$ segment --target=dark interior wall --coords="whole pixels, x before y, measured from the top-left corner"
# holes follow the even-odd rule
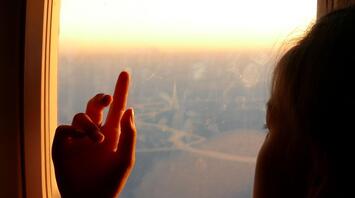
[[[24,58],[23,54],[24,50],[25,2],[27,0],[2,0],[0,7],[0,197],[22,197],[22,184],[21,153],[22,110],[22,105],[23,79],[23,72]]]

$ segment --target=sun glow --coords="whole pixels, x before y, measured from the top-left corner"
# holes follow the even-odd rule
[[[266,0],[146,0],[62,0],[61,11],[61,29],[60,33],[61,45],[64,49],[77,48],[108,50],[116,49],[141,48],[168,49],[236,49],[248,47],[263,47],[271,45],[279,39],[283,39],[292,32],[303,32],[315,18],[316,12],[316,1],[304,0]]]

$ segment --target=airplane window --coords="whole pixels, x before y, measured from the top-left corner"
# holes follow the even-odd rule
[[[59,113],[59,124],[70,123],[72,117],[75,113],[84,111],[87,101],[97,93],[112,93],[116,78],[120,71],[125,70],[131,72],[133,80],[129,98],[129,105],[135,108],[138,131],[136,165],[121,197],[172,197],[251,197],[256,156],[265,135],[264,128],[266,103],[268,96],[272,70],[286,38],[292,38],[303,33],[315,18],[316,12],[316,0],[270,0],[266,1],[249,0],[128,0],[61,0],[60,48],[58,69]]]

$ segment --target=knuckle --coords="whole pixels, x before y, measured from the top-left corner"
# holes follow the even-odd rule
[[[75,132],[73,128],[71,127],[73,126],[65,125],[61,125],[59,126],[58,126],[55,132],[55,138],[54,136],[55,141],[57,139],[63,139],[63,138],[68,136],[68,135],[73,133]]]
[[[99,99],[103,97],[105,94],[103,93],[99,93],[94,96],[95,99]]]
[[[87,107],[89,108],[93,105],[95,100],[94,99],[93,97],[92,99],[90,99],[87,103]]]
[[[73,118],[73,122],[77,122],[81,120],[86,117],[85,113],[77,113]]]
[[[96,95],[94,96],[96,97],[92,98],[92,103],[94,104],[98,104],[104,96],[106,94],[102,93],[100,93]]]
[[[88,101],[87,106],[87,108],[94,108],[100,104],[100,102],[105,95],[104,93],[100,93],[98,94],[97,94],[92,98]]]
[[[58,134],[56,133],[61,133],[65,130],[66,126],[64,125],[59,125],[56,129],[55,133]]]
[[[135,139],[136,139],[137,135],[137,130],[135,126],[132,126],[131,129],[132,138]]]

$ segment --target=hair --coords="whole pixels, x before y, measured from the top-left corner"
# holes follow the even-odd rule
[[[267,119],[267,125],[273,130],[283,133],[287,132],[287,136],[299,143],[306,140],[312,143],[323,160],[321,166],[326,167],[323,189],[312,197],[325,197],[339,195],[352,189],[346,189],[346,177],[353,168],[350,162],[354,150],[352,146],[355,121],[355,97],[353,97],[355,89],[355,7],[350,7],[329,14],[319,19],[305,37],[298,42],[281,58],[274,71],[271,90],[271,96],[268,104]]]

